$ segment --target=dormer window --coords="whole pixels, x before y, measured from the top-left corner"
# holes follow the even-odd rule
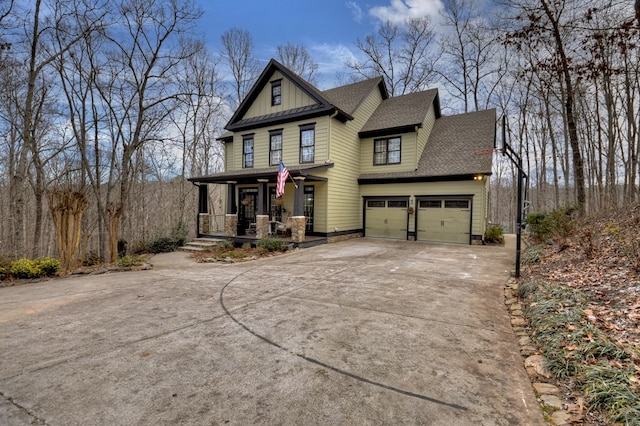
[[[282,95],[281,80],[278,80],[271,82],[271,105],[274,106],[281,105],[282,99]]]
[[[381,165],[400,164],[401,160],[401,137],[392,137],[390,138],[374,140],[374,154],[373,165]]]

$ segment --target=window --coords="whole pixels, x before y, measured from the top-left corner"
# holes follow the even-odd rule
[[[398,201],[393,200],[389,200],[388,203],[388,207],[391,208],[407,208],[407,201],[403,201],[397,200]]]
[[[401,161],[401,137],[394,137],[392,138],[374,140],[374,165],[378,165],[399,164]]]
[[[419,207],[422,208],[441,208],[442,202],[441,204],[441,200],[420,200],[419,203]]]
[[[314,163],[315,141],[315,125],[306,125],[304,126],[300,126],[300,163]]]
[[[445,208],[468,209],[469,207],[469,200],[445,200]]]
[[[249,135],[243,135],[243,168],[253,168],[254,162],[254,139],[253,134]]]
[[[282,95],[281,80],[279,80],[271,82],[271,105],[274,106],[281,105],[282,99]]]
[[[270,165],[278,165],[282,159],[282,140],[283,136],[282,133],[282,129],[270,131],[270,150],[269,157]]]
[[[386,206],[386,202],[382,200],[369,200],[367,203],[367,207],[372,208],[383,208]]]

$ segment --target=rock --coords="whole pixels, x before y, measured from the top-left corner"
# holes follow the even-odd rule
[[[529,336],[523,336],[519,338],[518,342],[520,346],[527,346],[530,344],[531,340]]]
[[[521,316],[523,315],[523,311],[521,310],[512,310],[511,314],[515,316]]]
[[[551,374],[546,368],[547,359],[542,355],[531,355],[525,359],[524,365],[527,370],[532,372],[538,375],[546,378],[550,378]]]
[[[554,408],[561,409],[562,407],[562,401],[557,396],[553,395],[541,395],[540,398],[545,405]]]
[[[557,387],[551,384],[537,382],[539,383],[534,383],[533,386],[537,393],[543,395],[541,394],[552,395],[558,395],[560,391]]]
[[[569,425],[570,423],[571,416],[568,412],[560,410],[553,413],[551,417],[552,417],[552,420],[556,426],[560,426]]]
[[[520,304],[521,303],[514,303],[510,305],[510,310],[512,311],[521,310],[522,308]]]
[[[517,298],[507,298],[509,299],[505,300],[505,305],[507,305],[511,306],[519,301],[518,300]]]
[[[520,317],[513,317],[511,320],[511,325],[515,327],[522,326],[526,325],[527,321],[524,318]]]

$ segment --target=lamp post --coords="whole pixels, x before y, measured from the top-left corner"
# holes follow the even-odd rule
[[[517,196],[516,240],[515,278],[520,278],[521,242],[522,219],[523,199],[523,180],[527,178],[527,177],[523,170],[522,159],[509,145],[506,140],[506,117],[503,115],[502,132],[503,143],[502,152],[503,156],[507,156],[518,169]]]

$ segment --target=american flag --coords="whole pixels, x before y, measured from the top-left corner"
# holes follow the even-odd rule
[[[289,172],[281,160],[280,162],[280,166],[277,178],[276,195],[276,197],[281,197],[284,193],[285,186],[286,182],[286,180],[289,176]]]

